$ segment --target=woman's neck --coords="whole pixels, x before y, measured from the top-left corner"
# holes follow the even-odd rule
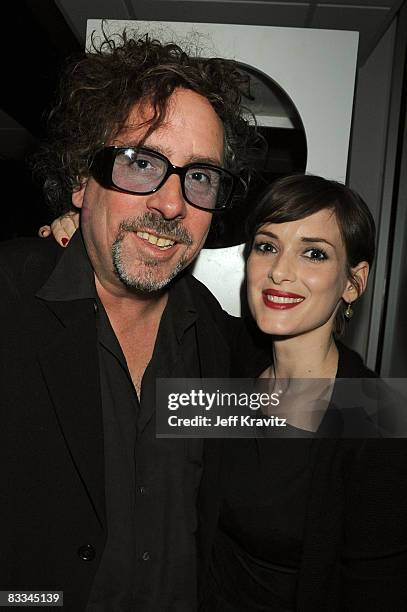
[[[273,360],[272,373],[275,378],[293,379],[316,378],[335,378],[338,365],[338,350],[331,333],[324,333],[325,330],[315,330],[315,332],[297,336],[279,338],[274,336],[273,343]]]

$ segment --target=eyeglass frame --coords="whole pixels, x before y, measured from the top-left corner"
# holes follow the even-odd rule
[[[198,209],[212,213],[218,213],[223,212],[231,207],[238,183],[242,184],[244,191],[248,190],[245,182],[242,178],[225,168],[204,162],[194,162],[181,166],[177,166],[171,163],[165,155],[147,147],[141,146],[119,146],[111,145],[98,149],[94,155],[90,167],[90,173],[103,187],[116,191],[133,195],[150,195],[158,191],[165,183],[171,175],[175,174],[180,177],[181,188],[183,197],[188,204]],[[113,181],[113,171],[116,158],[120,153],[130,149],[136,151],[146,151],[148,154],[163,160],[167,165],[167,169],[162,179],[157,187],[151,190],[141,192],[137,192],[117,186]],[[231,188],[225,204],[222,207],[210,208],[200,206],[190,201],[187,196],[185,190],[185,178],[187,173],[190,168],[195,166],[204,169],[210,169],[226,173],[232,180]]]

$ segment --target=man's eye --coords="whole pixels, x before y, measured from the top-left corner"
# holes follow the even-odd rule
[[[132,150],[127,150],[124,154],[118,155],[115,161],[116,166],[120,166],[122,168],[126,168],[130,169],[135,172],[148,170],[153,170],[157,165],[157,161],[147,156],[135,155]]]
[[[211,184],[211,177],[210,175],[200,171],[195,171],[191,173],[191,178],[195,181],[204,184]]]
[[[141,170],[149,169],[153,168],[153,166],[149,160],[141,158],[138,158],[132,162],[132,164],[136,170],[140,169]]]
[[[326,253],[326,252],[321,249],[317,248],[314,248],[307,250],[304,254],[305,257],[314,261],[323,261],[329,258],[328,257]]]
[[[255,242],[253,246],[253,250],[254,250],[261,253],[276,253],[277,251],[275,247],[272,243],[268,242],[258,241],[260,242]]]

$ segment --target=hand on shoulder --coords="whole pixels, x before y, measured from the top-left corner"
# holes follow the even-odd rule
[[[61,246],[66,247],[79,225],[79,213],[75,211],[69,211],[52,222],[51,226],[46,225],[39,228],[38,235],[42,238],[47,238],[51,235]]]

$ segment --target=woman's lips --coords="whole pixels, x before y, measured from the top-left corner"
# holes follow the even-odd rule
[[[294,293],[271,289],[267,289],[262,292],[263,302],[268,308],[280,310],[284,310],[293,308],[297,306],[304,301],[305,297]]]

